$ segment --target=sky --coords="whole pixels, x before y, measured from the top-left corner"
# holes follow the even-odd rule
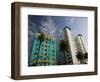
[[[32,47],[32,41],[34,37],[33,37],[35,32],[42,32],[46,34],[51,34],[49,35],[55,36],[59,34],[65,26],[66,26],[70,27],[72,32],[76,35],[78,34],[82,34],[86,42],[87,42],[88,38],[88,18],[86,17],[76,17],[62,16],[46,16],[32,15],[28,15],[28,41],[29,49],[28,47],[29,51],[28,49],[29,52],[31,48],[29,47]],[[29,53],[30,55],[30,52]]]

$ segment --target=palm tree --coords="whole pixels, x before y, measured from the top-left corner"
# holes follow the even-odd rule
[[[63,51],[67,51],[67,43],[63,40],[61,40],[60,43],[60,50]]]
[[[82,52],[78,52],[78,54],[76,56],[78,60],[79,60],[81,64],[85,64],[87,62],[82,61],[88,58],[88,53],[84,53],[84,55]]]
[[[67,42],[66,42],[63,40],[61,40],[60,43],[60,51],[64,52],[64,54],[65,58],[67,57],[65,56],[68,50],[68,46]],[[65,60],[66,60],[66,59],[65,59]]]
[[[83,59],[83,55],[82,52],[78,52],[78,54],[76,56],[78,60],[79,60],[82,65],[83,61],[82,63]]]
[[[84,59],[87,59],[88,57],[88,53],[85,53],[84,55]]]
[[[42,41],[46,40],[45,39],[45,34],[43,33],[41,33],[39,37],[40,43],[41,45]]]
[[[38,63],[38,59],[39,53],[41,46],[42,43],[45,39],[45,34],[43,33],[41,33],[38,38],[40,41],[40,43],[38,53],[36,60],[36,65]]]
[[[84,52],[84,64],[87,64],[88,55],[87,51],[85,54]]]

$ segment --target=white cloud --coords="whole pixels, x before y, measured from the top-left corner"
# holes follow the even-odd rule
[[[34,33],[30,30],[28,31],[29,35],[34,36]]]
[[[36,30],[36,24],[30,20],[28,20],[29,24],[29,28],[28,26],[29,32],[30,30],[32,35],[33,31],[35,34]]]
[[[41,27],[40,28],[42,32],[52,34],[50,35],[54,35],[54,33],[55,33],[57,28],[53,19],[51,18],[53,17],[47,17],[44,19],[42,19],[40,23],[41,23]]]
[[[36,27],[36,24],[30,20],[27,21],[34,27],[35,25]]]
[[[73,17],[69,17],[68,19],[68,16],[65,20],[66,22],[66,26],[72,27],[72,26],[75,22],[75,18]]]

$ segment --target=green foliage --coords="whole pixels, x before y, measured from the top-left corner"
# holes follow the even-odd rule
[[[68,50],[68,46],[67,42],[66,42],[63,40],[61,40],[60,43],[60,50],[63,51],[67,51]]]
[[[45,39],[45,34],[43,33],[41,33],[39,37],[40,42],[44,41]]]
[[[84,59],[87,59],[88,57],[88,53],[85,53],[84,55]]]
[[[83,59],[83,55],[80,51],[76,56],[78,60],[82,61],[81,60]]]

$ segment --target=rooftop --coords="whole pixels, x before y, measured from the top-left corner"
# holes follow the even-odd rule
[[[71,30],[71,28],[67,26],[66,27],[65,25],[64,30],[67,29]]]

